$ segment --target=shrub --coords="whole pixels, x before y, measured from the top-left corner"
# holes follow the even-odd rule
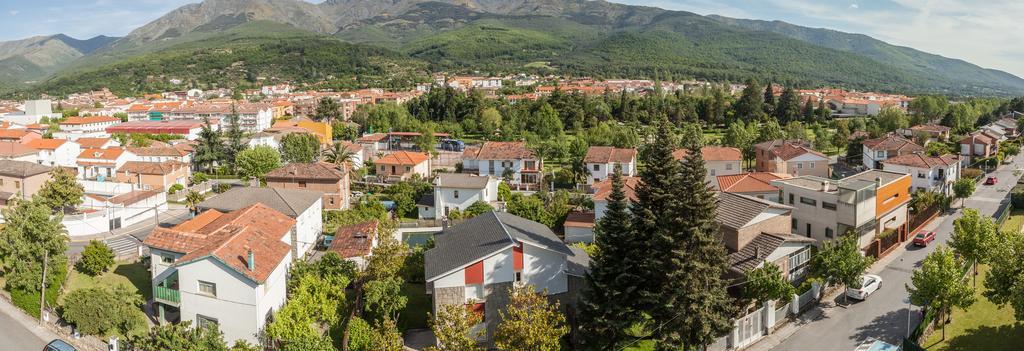
[[[142,298],[137,293],[129,291],[123,286],[117,285],[113,291],[106,287],[97,287],[74,290],[65,297],[62,315],[68,322],[74,323],[83,334],[106,336],[115,335],[142,334],[146,329],[146,318],[141,309],[143,302]]]
[[[358,317],[353,317],[349,322],[348,326],[349,336],[349,350],[354,351],[371,351],[373,348],[373,336],[374,330],[366,321]]]
[[[966,178],[973,179],[978,177],[982,175],[983,171],[979,169],[975,168],[966,168],[968,169],[963,169],[961,178]]]
[[[82,257],[78,264],[78,270],[81,272],[91,276],[95,276],[105,272],[108,268],[114,264],[114,252],[104,243],[97,240],[91,240],[82,253]]]
[[[193,173],[192,180],[191,178],[192,184],[197,184],[205,182],[209,180],[210,179],[209,175],[206,174],[201,172],[195,172],[197,173]]]
[[[170,188],[169,187],[168,194],[172,194],[172,195],[184,189],[184,186],[181,184],[173,184]]]
[[[1019,184],[1014,186],[1014,187],[1011,191],[1011,196],[1012,206],[1015,208],[1024,208],[1024,184]]]
[[[215,187],[213,189],[214,191],[219,194],[219,193],[223,193],[231,189],[231,184],[225,183],[220,183]]]

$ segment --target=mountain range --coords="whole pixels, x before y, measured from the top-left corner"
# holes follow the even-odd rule
[[[328,0],[317,5],[300,0],[210,0],[180,7],[120,38],[101,37],[80,41],[60,35],[0,43],[0,89],[29,94],[43,92],[61,94],[107,86],[121,95],[182,87],[169,83],[171,77],[196,87],[247,87],[270,81],[290,81],[322,84],[322,88],[344,89],[372,84],[397,88],[404,87],[434,71],[498,74],[528,71],[591,76],[601,78],[687,78],[740,81],[750,77],[804,87],[831,86],[911,93],[1008,96],[1024,94],[1024,80],[1011,74],[885,42],[863,35],[794,25],[783,22],[738,19],[589,0]]]

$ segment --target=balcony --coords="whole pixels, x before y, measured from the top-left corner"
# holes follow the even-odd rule
[[[180,291],[176,289],[168,287],[158,286],[154,286],[153,291],[154,301],[174,306],[180,306]]]

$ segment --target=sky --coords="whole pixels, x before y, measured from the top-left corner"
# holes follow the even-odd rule
[[[848,32],[867,34],[883,41],[953,58],[963,59],[983,67],[1000,69],[1024,77],[1024,45],[1020,45],[1020,33],[1024,33],[1024,1],[1016,0],[687,0],[611,0],[616,2],[740,18],[771,20],[780,20],[803,26],[827,28]],[[0,41],[60,33],[83,39],[98,35],[122,36],[180,6],[197,0],[0,0]]]

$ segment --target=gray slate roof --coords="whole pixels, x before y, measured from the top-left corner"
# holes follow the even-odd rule
[[[435,199],[434,194],[435,193],[431,192],[420,197],[417,201],[417,205],[423,206],[432,207],[435,205]]]
[[[569,256],[575,255],[551,230],[542,224],[503,212],[492,212],[479,215],[455,226],[446,229],[435,235],[435,247],[425,252],[425,273],[427,281],[431,281],[448,272],[478,261],[498,251],[507,249],[514,246],[520,241]]]
[[[768,233],[761,233],[741,250],[729,254],[730,269],[737,273],[744,274],[754,269],[759,265],[773,252],[786,242],[791,242],[814,243],[814,239],[799,236],[790,234]]]
[[[716,212],[716,221],[722,226],[733,229],[739,229],[743,227],[768,208],[776,208],[791,209],[791,207],[769,201],[751,196],[733,193],[723,192],[718,197],[719,202]]]
[[[22,178],[30,177],[36,175],[50,172],[53,167],[46,166],[31,162],[26,161],[4,160],[0,160],[0,175]]]
[[[460,173],[439,173],[437,183],[438,187],[447,188],[478,189],[482,189],[486,187],[490,177],[486,176],[478,176],[470,174]]]
[[[290,217],[295,218],[322,198],[323,193],[317,191],[289,189],[242,187],[237,187],[203,202],[198,206],[200,210],[214,209],[224,212],[234,211],[259,202]]]

